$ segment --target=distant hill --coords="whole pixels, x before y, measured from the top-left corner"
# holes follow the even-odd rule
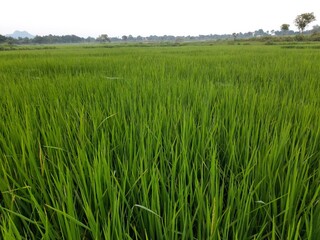
[[[35,37],[34,36],[26,31],[15,31],[14,33],[6,35],[7,37],[11,37],[16,39],[21,38],[27,38],[31,39]]]

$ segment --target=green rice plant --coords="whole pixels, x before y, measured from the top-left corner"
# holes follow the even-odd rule
[[[51,49],[8,51],[0,52],[0,193],[0,239],[318,239],[320,218],[320,160],[320,86],[319,77],[320,55],[313,49],[286,49],[279,46],[248,45],[216,45],[210,46],[153,47],[121,46],[110,48],[90,48],[79,46],[58,47]]]

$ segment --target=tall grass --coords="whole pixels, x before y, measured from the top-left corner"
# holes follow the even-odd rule
[[[2,239],[320,239],[320,207],[320,109],[319,52],[309,49],[282,49],[276,46],[225,46],[138,48],[65,48],[0,53],[0,190],[3,196],[0,209],[0,235]]]

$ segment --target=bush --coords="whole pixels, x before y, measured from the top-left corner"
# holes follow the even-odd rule
[[[302,41],[306,38],[302,35],[297,35],[294,37],[295,41]]]
[[[315,33],[311,35],[310,40],[313,41],[320,41],[320,33]]]

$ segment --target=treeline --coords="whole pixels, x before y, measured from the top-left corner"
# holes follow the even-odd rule
[[[299,33],[291,30],[285,31],[264,31],[263,28],[252,32],[225,34],[220,35],[216,34],[193,36],[177,36],[167,35],[161,36],[153,35],[146,37],[139,36],[125,35],[121,37],[110,37],[106,34],[102,34],[96,38],[91,37],[83,38],[75,35],[71,35],[57,36],[55,35],[37,36],[33,38],[17,38],[7,37],[0,34],[0,44],[5,43],[11,45],[36,44],[63,44],[82,43],[86,43],[125,42],[174,42],[178,43],[180,42],[203,41],[230,40],[261,38],[278,37],[303,36]],[[319,35],[316,33],[320,33],[320,26],[315,25],[312,30],[306,31],[305,30],[304,35]]]
[[[17,44],[61,44],[76,43],[95,42],[96,40],[97,39],[91,37],[85,38],[80,37],[75,35],[69,35],[59,36],[53,35],[41,36],[37,36],[33,38],[26,38],[28,37],[22,38],[17,38],[8,37],[0,35],[0,43]]]
[[[302,35],[299,33],[292,30],[282,31],[284,30],[277,31],[271,30],[273,31],[264,31],[263,29],[259,29],[253,32],[249,32],[241,33],[243,32],[228,34],[215,34],[192,36],[182,36],[164,35],[162,36],[152,35],[145,37],[139,35],[135,37],[131,35],[124,35],[121,37],[110,37],[106,34],[102,34],[95,39],[90,38],[90,41],[87,40],[87,42],[121,42],[174,42],[178,43],[181,42],[204,41],[230,40],[237,39],[247,39],[269,37],[282,37],[286,36],[290,37],[298,35]],[[316,33],[320,33],[320,26],[315,25],[312,30],[305,31],[303,35],[307,36]]]

